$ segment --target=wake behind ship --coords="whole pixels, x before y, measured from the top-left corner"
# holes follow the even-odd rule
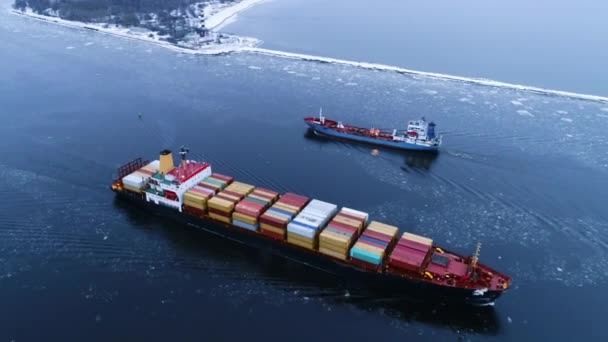
[[[431,301],[451,302],[478,305],[490,305],[510,287],[511,278],[478,262],[479,247],[472,257],[461,256],[434,245],[432,239],[407,232],[400,233],[396,226],[370,219],[367,213],[292,193],[281,194],[272,190],[237,181],[232,177],[212,172],[211,164],[186,159],[188,150],[181,147],[181,164],[175,168],[171,150],[162,150],[159,159],[151,162],[138,158],[120,167],[111,188],[119,197],[140,205],[152,213],[167,216],[210,232],[316,268],[348,280],[351,285],[381,292],[384,298],[418,297]]]

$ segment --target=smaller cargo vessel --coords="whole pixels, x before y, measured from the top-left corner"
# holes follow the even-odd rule
[[[348,125],[336,120],[326,119],[320,110],[319,117],[306,117],[304,120],[309,127],[314,133],[335,138],[365,143],[404,150],[411,150],[437,152],[442,142],[442,137],[435,134],[435,122],[427,122],[424,117],[418,120],[409,120],[406,130],[400,130],[394,129],[391,131],[373,128],[365,128]]]

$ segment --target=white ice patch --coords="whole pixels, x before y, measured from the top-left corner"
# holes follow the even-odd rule
[[[557,113],[560,114],[568,114],[568,112],[564,110],[558,110]]]
[[[87,46],[90,46],[94,44],[93,42],[88,42],[83,45]]]
[[[421,92],[424,94],[430,95],[434,95],[438,94],[438,92],[434,90],[425,89]]]
[[[522,102],[513,100],[514,101],[511,101],[512,104],[518,106],[522,106],[523,104]]]
[[[600,110],[607,112],[608,112],[608,107],[603,107],[605,108],[600,108]]]
[[[561,121],[567,122],[571,122],[569,123],[573,122],[573,120],[569,118],[561,118]]]
[[[596,114],[597,117],[608,118],[608,115],[600,114]]]
[[[260,70],[263,68],[256,66],[248,66],[249,69],[256,70]]]
[[[534,117],[534,115],[528,111],[523,109],[521,110],[517,110],[517,113],[522,116],[525,116]]]
[[[344,85],[348,86],[357,86],[358,84],[354,82],[349,82]]]
[[[65,48],[68,50],[74,49],[74,47],[73,46],[69,46]]]

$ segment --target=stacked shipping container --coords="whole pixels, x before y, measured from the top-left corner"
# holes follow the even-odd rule
[[[209,177],[204,180],[199,185],[214,191],[216,193],[222,190],[227,186],[233,182],[233,177],[222,175],[223,174],[214,173]]]
[[[376,269],[381,266],[387,249],[397,236],[398,231],[397,227],[381,223],[376,221],[372,221],[355,244],[350,251],[350,255],[354,263],[366,269]]]
[[[184,211],[198,215],[202,215],[206,213],[207,209],[207,201],[216,193],[212,190],[198,185],[196,185],[184,193]]]
[[[126,176],[122,178],[123,187],[128,190],[134,192],[141,193],[151,176],[157,172],[159,167],[159,161],[154,161]]]
[[[307,197],[291,193],[286,193],[263,214],[259,218],[261,233],[274,238],[284,240],[287,226],[294,216],[299,213],[309,200]]]
[[[319,252],[344,260],[347,260],[348,252],[354,240],[360,233],[367,221],[369,214],[347,208],[342,208],[340,212],[336,215],[321,233],[319,239]]]
[[[252,193],[247,196],[240,202],[236,206],[233,215],[233,224],[246,229],[257,231],[259,227],[258,219],[264,210],[274,203],[278,197],[278,193],[271,190],[260,188],[256,188]]]
[[[313,199],[287,226],[287,242],[310,249],[317,249],[317,243],[318,233],[335,214],[337,210],[337,205]]]
[[[253,191],[254,187],[251,185],[234,181],[223,190],[208,201],[209,211],[209,216],[217,220],[227,223],[232,223],[232,214],[237,203],[247,195]]]
[[[432,246],[432,239],[405,232],[407,233],[403,233],[397,244],[391,254],[389,260],[389,265],[394,268],[401,270],[421,272],[424,261]]]

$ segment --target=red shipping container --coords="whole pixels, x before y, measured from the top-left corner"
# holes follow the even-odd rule
[[[262,198],[266,198],[269,200],[276,198],[276,197],[278,194],[277,192],[263,188],[256,188],[253,193],[257,196],[264,197]]]
[[[300,195],[294,193],[288,192],[283,195],[282,198],[286,198],[293,199],[300,201],[302,204],[302,202],[306,202],[310,199],[308,197]]]
[[[389,243],[392,241],[392,237],[381,233],[369,230],[365,230],[362,235],[363,235],[376,239]]]
[[[244,196],[242,194],[228,190],[223,190],[222,193],[224,194],[238,198],[239,200],[243,198]]]
[[[402,261],[398,259],[395,259],[391,257],[389,260],[389,264],[393,267],[404,270],[417,271],[419,270],[422,262]]]
[[[266,230],[262,229],[260,232],[264,235],[278,240],[284,240],[285,238],[284,234],[280,234]]]
[[[425,245],[424,244],[411,240],[402,238],[397,242],[398,246],[401,246],[411,248],[425,253],[429,251],[430,247],[431,246]]]
[[[201,209],[192,207],[185,205],[184,206],[183,210],[187,213],[196,216],[203,216],[205,213],[205,211]]]
[[[282,221],[272,217],[265,215],[263,215],[259,217],[259,222],[264,223],[280,229],[286,229],[286,227],[288,223],[288,221]]]
[[[240,207],[236,207],[235,210],[236,212],[249,216],[257,218],[259,217],[262,211],[262,210],[253,211],[246,208]]]
[[[334,226],[333,224],[329,224],[326,229],[331,231],[332,230],[337,231],[339,235],[340,233],[352,236],[353,234],[354,236],[356,231],[358,231],[354,228],[346,228]]]
[[[351,258],[351,260],[352,264],[357,266],[363,269],[376,272],[379,271],[380,267],[379,265],[372,264],[355,258]]]
[[[358,230],[354,227],[338,222],[332,220],[328,225],[339,230],[347,232],[353,232]]]
[[[395,258],[401,260],[423,261],[426,257],[426,253],[406,247],[400,246],[397,245],[391,254],[391,258]]]

